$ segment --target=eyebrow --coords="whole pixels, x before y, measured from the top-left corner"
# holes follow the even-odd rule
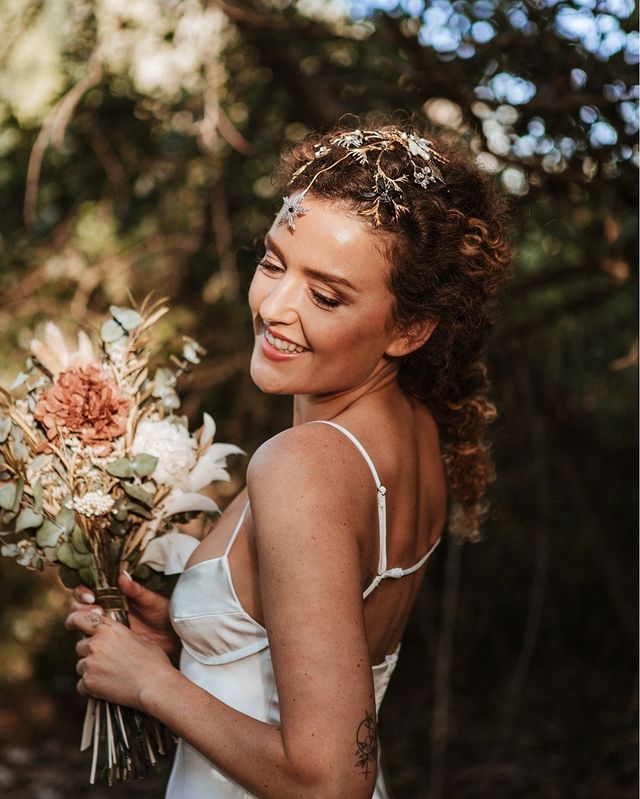
[[[303,272],[308,276],[332,284],[342,286],[355,292],[359,291],[348,279],[331,273],[309,267],[303,267]],[[283,254],[271,236],[267,234],[264,240],[266,247],[273,250],[282,262],[286,264],[286,260]]]

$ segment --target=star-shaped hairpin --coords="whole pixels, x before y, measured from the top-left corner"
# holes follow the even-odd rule
[[[283,204],[277,216],[276,221],[279,224],[286,224],[288,228],[292,231],[296,229],[296,218],[307,214],[309,209],[303,206],[304,192],[290,196],[283,196]]]

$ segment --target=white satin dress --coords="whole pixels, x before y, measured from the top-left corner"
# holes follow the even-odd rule
[[[193,682],[231,707],[261,721],[275,725],[280,725],[279,701],[272,665],[267,631],[244,610],[235,591],[229,565],[229,553],[249,507],[247,503],[222,556],[197,563],[182,572],[171,598],[171,621],[183,644],[180,662],[180,671]],[[165,799],[255,799],[254,795],[231,779],[184,740],[179,739]],[[387,568],[386,547],[386,491],[366,450],[348,430],[333,422],[323,422],[337,428],[356,445],[369,465],[377,488],[380,543],[378,572],[363,594],[364,600],[384,578],[399,578],[420,569],[440,540],[413,566],[407,569]],[[376,705],[378,711],[398,658],[399,645],[396,651],[372,668]],[[389,799],[382,772],[379,767],[374,799]],[[183,568],[191,552],[182,551]],[[199,543],[194,539],[192,549]]]

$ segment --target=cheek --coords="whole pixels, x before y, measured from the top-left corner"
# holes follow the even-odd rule
[[[326,323],[322,327],[321,334],[314,335],[316,352],[342,356],[339,360],[344,361],[344,355],[353,366],[354,359],[360,365],[379,359],[387,346],[387,338],[384,327],[377,315],[371,317],[366,316],[346,323],[344,318]]]
[[[264,296],[264,291],[261,289],[259,275],[255,273],[250,285],[248,293],[248,302],[253,315],[257,315],[259,308]]]

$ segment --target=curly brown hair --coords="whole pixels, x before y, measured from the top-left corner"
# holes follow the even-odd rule
[[[402,203],[409,211],[395,215],[381,203],[380,225],[375,224],[370,214],[360,218],[381,234],[391,268],[388,279],[394,302],[391,320],[405,329],[422,320],[437,320],[438,324],[428,341],[399,362],[399,382],[404,392],[424,403],[433,415],[440,432],[449,492],[454,502],[450,515],[450,530],[462,538],[478,539],[480,520],[486,514],[485,491],[495,476],[489,444],[486,439],[487,426],[496,416],[496,408],[487,398],[488,382],[484,356],[487,334],[491,326],[490,301],[510,275],[511,252],[507,234],[507,202],[491,177],[471,161],[468,148],[402,125],[404,132],[425,135],[448,161],[441,168],[444,184],[435,184],[426,189],[409,180],[402,183]],[[372,193],[373,168],[350,157],[336,164],[345,151],[331,144],[331,140],[355,128],[342,126],[327,133],[312,136],[283,153],[278,178],[286,192],[304,190],[316,174],[310,194],[344,203],[346,208],[362,215],[372,204],[362,196]],[[409,154],[401,147],[394,147],[383,153],[382,163],[385,173],[394,179],[413,172]],[[319,144],[327,148],[326,155],[317,156]],[[293,174],[306,162],[308,166],[300,176]],[[399,126],[376,126],[377,131]]]

